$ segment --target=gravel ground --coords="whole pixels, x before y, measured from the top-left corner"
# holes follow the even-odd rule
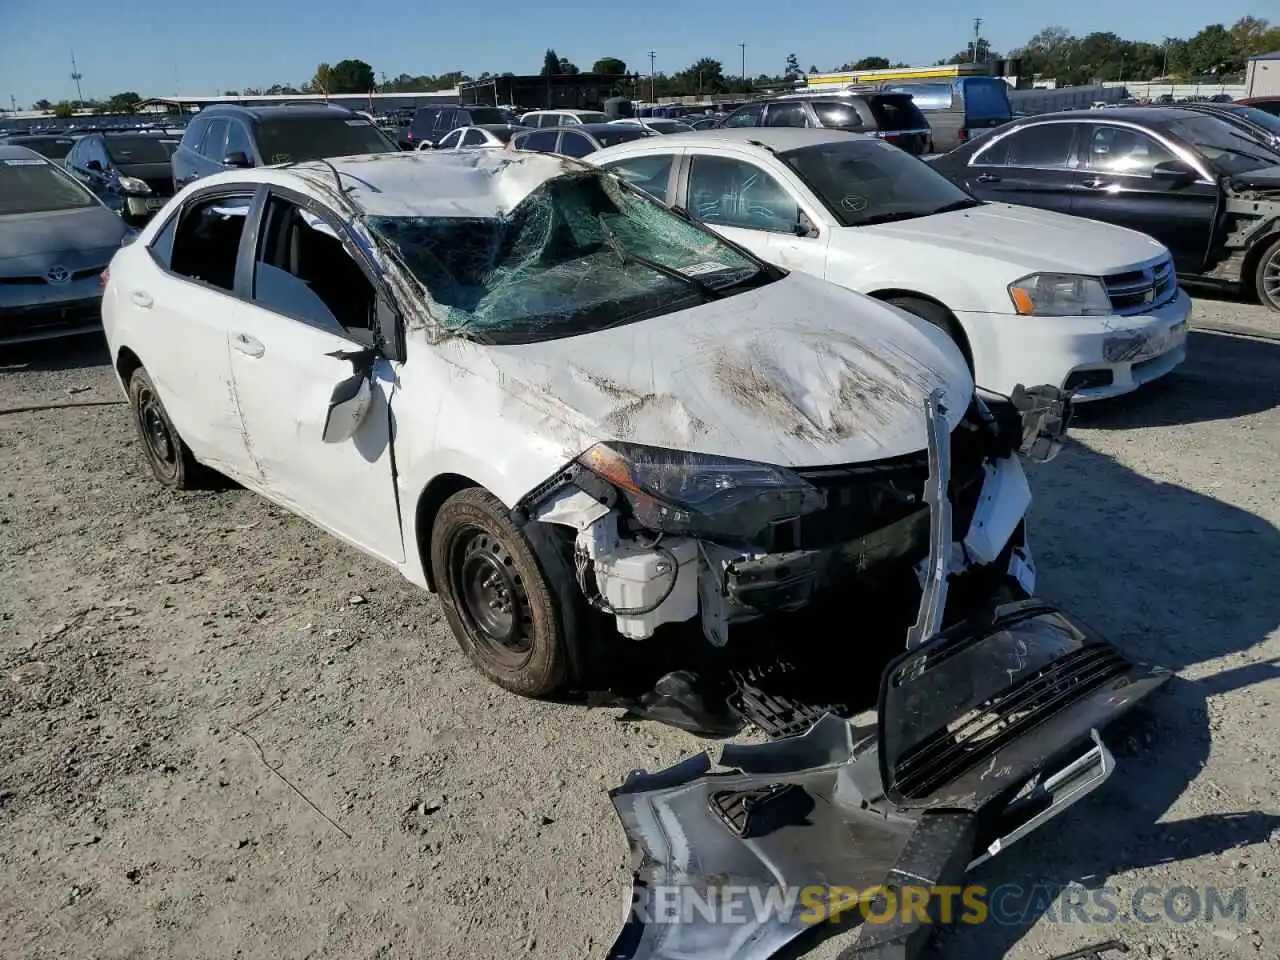
[[[12,407],[118,400],[101,346],[58,344],[23,350],[0,365],[0,748],[0,956],[16,958],[285,957],[601,957],[614,937],[629,886],[625,841],[604,792],[633,768],[665,766],[706,744],[656,724],[617,723],[617,711],[517,699],[480,680],[457,651],[434,599],[335,540],[242,489],[172,497],[150,479],[123,405],[12,413]],[[1250,328],[1275,340],[1195,332],[1185,368],[1142,394],[1082,412],[1072,443],[1056,462],[1034,469],[1033,539],[1044,593],[1096,626],[1130,654],[1164,663],[1179,673],[1114,743],[1122,766],[1112,781],[1051,826],[980,869],[976,882],[1040,884],[1054,895],[1073,883],[1118,888],[1122,915],[1133,890],[1182,886],[1247,890],[1245,919],[1101,925],[1039,906],[1018,923],[961,927],[937,948],[949,958],[1042,957],[1120,935],[1143,957],[1247,958],[1280,956],[1280,812],[1274,778],[1280,766],[1280,481],[1280,322],[1255,305],[1199,299],[1196,322]],[[833,958],[841,937],[816,944],[810,956]]]

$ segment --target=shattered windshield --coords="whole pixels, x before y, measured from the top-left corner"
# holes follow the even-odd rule
[[[394,246],[404,264],[427,291],[445,331],[490,343],[526,343],[580,335],[680,310],[773,279],[761,263],[607,175],[583,172],[557,177],[542,184],[506,215],[493,217],[368,217],[369,228]]]
[[[980,203],[925,163],[898,148],[877,141],[851,137],[785,152],[780,157],[818,196],[843,226],[852,227],[906,220],[976,206]]]

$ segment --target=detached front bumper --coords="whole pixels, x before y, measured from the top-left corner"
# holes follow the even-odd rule
[[[1078,317],[1028,317],[1000,313],[964,312],[959,315],[975,346],[980,385],[1000,393],[1009,393],[1016,383],[1047,383],[1072,391],[1077,401],[1090,401],[1126,394],[1171,372],[1185,360],[1187,328],[1191,312],[1191,297],[1181,288],[1174,299],[1148,313],[1134,316]]]
[[[906,652],[882,674],[878,727],[858,728],[829,714],[805,734],[764,744],[725,746],[718,773],[705,753],[657,773],[635,772],[610,795],[631,845],[635,870],[631,908],[609,956],[613,960],[673,960],[695,956],[765,960],[808,928],[839,916],[862,922],[852,956],[903,960],[920,955],[938,918],[939,897],[968,871],[1047,822],[1107,780],[1114,763],[1098,732],[1167,680],[1167,671],[1129,661],[1109,644],[1053,607],[1031,600],[998,609],[986,621],[961,624]],[[925,906],[925,913],[905,907],[910,901]]]

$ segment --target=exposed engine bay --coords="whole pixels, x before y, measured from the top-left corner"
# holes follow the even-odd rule
[[[599,444],[526,499],[520,510],[528,519],[566,529],[562,543],[581,594],[592,607],[611,618],[621,638],[645,642],[667,624],[695,624],[710,651],[723,651],[724,676],[712,676],[680,662],[646,694],[627,703],[634,713],[714,736],[734,731],[748,718],[775,737],[800,733],[827,712],[849,713],[843,700],[795,690],[794,679],[809,671],[802,652],[748,649],[751,624],[768,623],[855,590],[876,605],[868,617],[891,635],[917,645],[946,625],[998,600],[1033,595],[1036,572],[1023,521],[1032,497],[1020,459],[1051,460],[1059,450],[1071,415],[1070,398],[1054,387],[1038,387],[987,403],[977,396],[952,430],[940,392],[928,398],[921,413],[927,425],[928,447],[917,453],[872,462],[790,469],[670,451],[666,462],[655,462],[653,450],[620,443]]]

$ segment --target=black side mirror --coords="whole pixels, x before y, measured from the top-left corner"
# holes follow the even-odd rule
[[[224,156],[223,163],[225,166],[235,168],[248,168],[253,166],[253,165],[247,154],[242,151],[234,151]]]
[[[92,159],[86,162],[86,168],[88,171],[101,173],[103,169],[99,160],[95,159]]]
[[[1180,160],[1158,162],[1152,169],[1151,176],[1156,179],[1178,182],[1188,182],[1198,179],[1199,173]]]
[[[806,214],[801,210],[797,210],[797,219],[793,227],[794,232],[796,236],[806,238],[814,236],[816,231]]]

